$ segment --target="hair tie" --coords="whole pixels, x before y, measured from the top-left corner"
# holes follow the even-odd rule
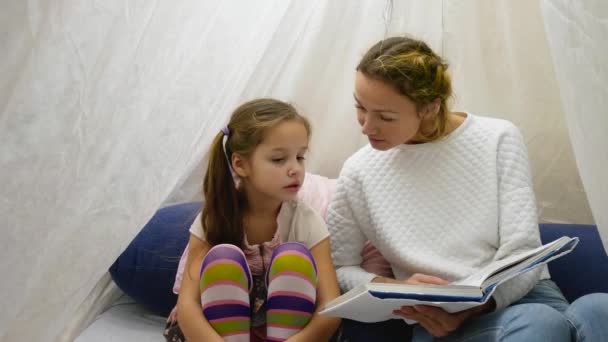
[[[240,186],[240,179],[236,173],[233,169],[231,163],[226,147],[227,141],[230,135],[230,130],[228,126],[228,124],[221,129],[221,132],[223,132],[222,145],[225,158],[236,188],[238,189]]]

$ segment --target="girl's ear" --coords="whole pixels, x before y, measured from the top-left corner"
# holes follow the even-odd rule
[[[233,153],[232,156],[232,167],[234,171],[240,178],[244,178],[248,177],[251,172],[251,166],[247,158],[237,153]]]

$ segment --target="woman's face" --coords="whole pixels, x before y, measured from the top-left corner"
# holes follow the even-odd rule
[[[400,94],[388,84],[368,77],[357,71],[354,95],[358,121],[362,128],[362,133],[368,137],[371,145],[374,149],[385,151],[401,144],[411,142],[419,130],[422,120],[414,102],[405,96]]]

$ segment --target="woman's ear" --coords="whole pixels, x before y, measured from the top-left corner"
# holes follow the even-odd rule
[[[243,156],[237,153],[233,153],[232,156],[231,160],[232,164],[232,167],[235,173],[241,178],[245,178],[249,175],[251,171],[251,167],[249,161]]]
[[[429,109],[431,113],[432,116],[437,116],[441,107],[441,99],[437,98],[436,99],[432,101],[429,105]]]
[[[425,106],[423,110],[422,110],[420,114],[420,118],[423,119],[431,118],[437,115],[439,112],[441,105],[441,99],[437,98]]]

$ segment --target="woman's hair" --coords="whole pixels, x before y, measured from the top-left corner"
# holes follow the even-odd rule
[[[304,125],[310,138],[311,128],[307,119],[300,115],[292,105],[275,99],[262,98],[247,102],[238,107],[232,114],[226,130],[228,136],[224,151],[223,141],[225,133],[221,130],[215,137],[210,148],[208,168],[204,180],[203,187],[204,203],[202,211],[202,226],[208,243],[212,246],[223,243],[227,243],[242,247],[244,239],[243,219],[244,211],[247,207],[246,195],[236,188],[229,162],[234,152],[245,157],[250,157],[255,149],[262,141],[268,131],[280,123],[288,121],[297,121]]]
[[[452,94],[451,80],[447,72],[448,64],[439,56],[433,52],[425,42],[407,37],[392,37],[380,41],[370,48],[361,60],[357,67],[357,71],[361,72],[366,76],[384,82],[392,87],[399,93],[407,97],[414,102],[418,111],[422,110],[436,99],[440,99],[440,108],[435,118],[433,127],[426,132],[422,131],[418,133],[428,141],[438,140],[446,135],[449,110],[447,106],[447,101]]]

